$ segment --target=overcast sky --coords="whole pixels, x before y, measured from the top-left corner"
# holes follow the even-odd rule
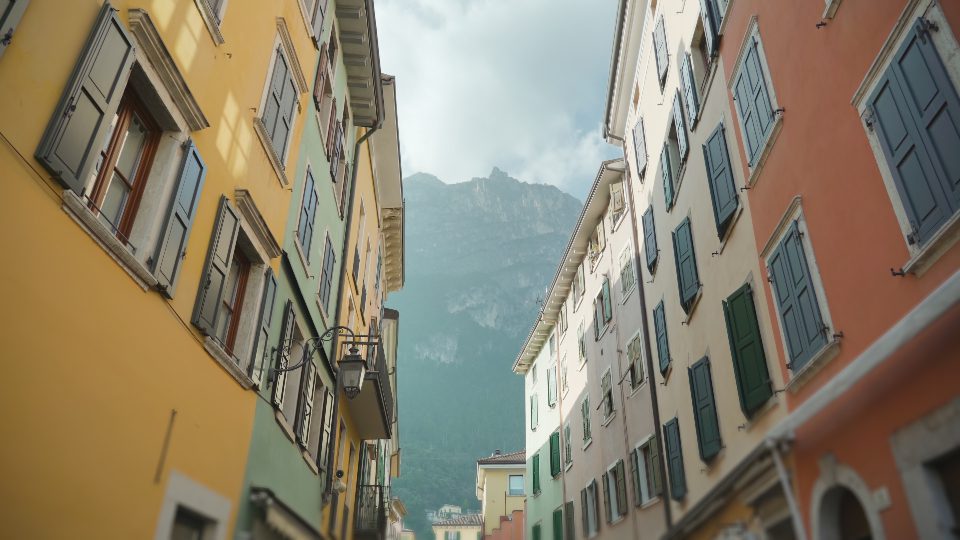
[[[381,0],[376,3],[382,70],[397,77],[399,127],[404,176],[426,171],[451,184],[487,175],[495,165],[522,181],[553,184],[582,200],[602,160],[615,156],[618,150],[602,140],[601,129],[617,0]]]

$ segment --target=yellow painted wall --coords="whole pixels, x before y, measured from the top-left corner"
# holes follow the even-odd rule
[[[109,255],[61,209],[61,188],[32,156],[101,6],[99,1],[32,0],[17,30],[15,41],[0,59],[0,80],[5,81],[0,106],[0,214],[0,241],[7,263],[0,266],[0,293],[4,306],[0,334],[6,389],[1,395],[0,500],[4,508],[4,532],[12,538],[149,538],[153,535],[170,471],[175,469],[231,501],[229,538],[242,484],[256,398],[253,391],[245,390],[206,353],[190,320],[219,197],[238,188],[249,189],[264,218],[281,244],[290,194],[282,188],[251,126],[263,91],[280,14],[286,19],[306,74],[313,71],[315,51],[307,36],[297,2],[229,3],[222,28],[227,43],[215,47],[193,1],[137,0],[113,2],[125,22],[128,7],[140,7],[149,13],[212,127],[191,134],[209,168],[175,297],[171,302],[155,292],[142,290]],[[155,480],[172,411],[177,411],[159,478]],[[295,126],[288,163],[296,163],[297,141],[305,116]]]
[[[508,495],[509,475],[524,475],[526,466],[522,465],[514,469],[491,469],[485,468],[482,505],[484,522],[484,534],[491,534],[495,529],[499,528],[501,516],[510,516],[514,510],[524,510],[525,495],[513,496]]]

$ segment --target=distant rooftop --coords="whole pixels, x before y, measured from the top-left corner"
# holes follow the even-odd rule
[[[482,526],[482,516],[478,514],[469,514],[438,522],[431,524],[435,527],[453,527]]]
[[[507,464],[525,464],[525,450],[505,454],[497,450],[488,457],[482,458],[477,461],[478,465]]]

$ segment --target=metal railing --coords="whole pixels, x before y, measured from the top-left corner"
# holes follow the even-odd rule
[[[359,533],[378,533],[385,534],[387,522],[387,506],[390,500],[388,486],[374,485],[358,485],[355,531]]]

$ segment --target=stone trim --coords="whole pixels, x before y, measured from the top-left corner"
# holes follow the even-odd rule
[[[226,497],[208,488],[176,470],[172,470],[169,475],[163,501],[154,535],[154,540],[168,540],[171,536],[172,528],[178,507],[184,507],[209,519],[210,523],[205,528],[203,536],[204,540],[226,540],[232,510],[230,500]]]
[[[237,360],[229,354],[212,337],[207,336],[204,341],[204,348],[217,362],[220,366],[232,376],[243,389],[249,389],[253,386],[253,382],[250,378],[239,365]]]
[[[234,193],[234,201],[245,225],[249,226],[253,238],[268,260],[279,257],[282,252],[280,246],[256,205],[250,192],[244,189],[237,189]]]

